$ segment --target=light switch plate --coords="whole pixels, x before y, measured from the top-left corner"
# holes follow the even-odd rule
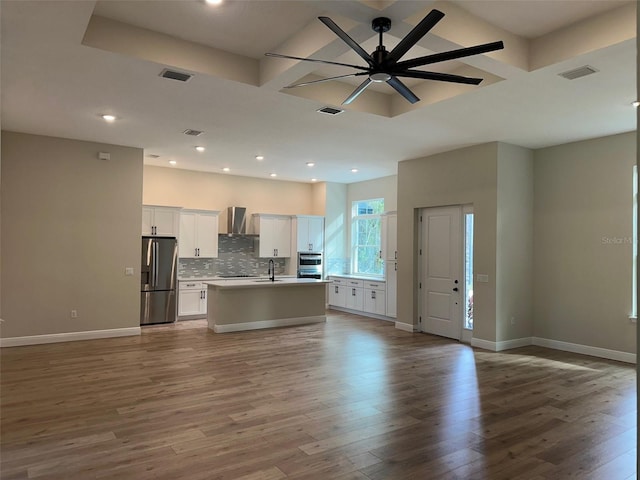
[[[128,276],[133,276],[134,274],[134,268],[132,267],[125,267],[125,275]]]
[[[484,274],[477,274],[476,278],[478,282],[483,283],[488,283],[489,279],[488,275]]]

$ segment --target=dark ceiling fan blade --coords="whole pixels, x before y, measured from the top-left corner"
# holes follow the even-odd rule
[[[341,39],[359,55],[371,66],[373,66],[374,62],[371,56],[356,42],[334,22],[330,18],[321,16],[317,18],[321,21],[337,35]]]
[[[306,61],[335,65],[349,67],[361,70],[368,70],[368,67],[366,67],[355,65],[341,63],[323,60],[292,56],[274,53],[265,53],[265,56],[280,58],[299,60]]]
[[[394,75],[386,82],[390,85],[408,101],[413,104],[414,104],[420,100],[409,88],[396,77]]]
[[[498,41],[480,45],[458,49],[450,51],[425,56],[400,62],[397,63],[394,67],[406,69],[461,58],[503,49],[504,45],[502,41]]]
[[[342,104],[343,105],[348,105],[358,97],[372,82],[373,81],[368,78],[364,80],[364,82],[357,87]]]
[[[405,70],[403,71],[394,71],[394,75],[401,77],[405,77],[422,79],[442,81],[456,83],[477,85],[484,80],[481,78],[466,77],[457,75],[435,72],[417,71]]]
[[[444,17],[444,13],[438,10],[434,9],[418,23],[396,46],[390,53],[387,58],[389,62],[396,62],[428,32]]]
[[[286,86],[283,88],[292,88],[304,86],[319,83],[345,78],[366,75],[368,75],[368,72],[360,72],[358,73],[348,74],[321,79],[307,82],[300,83],[292,85]]]

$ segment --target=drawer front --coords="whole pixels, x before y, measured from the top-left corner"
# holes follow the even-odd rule
[[[386,284],[383,282],[372,282],[366,281],[364,286],[368,289],[383,290],[387,289],[386,288]]]
[[[180,281],[179,284],[179,289],[182,290],[199,290],[203,288],[203,283],[199,281]]]
[[[348,280],[348,285],[351,287],[363,287],[364,285],[364,281],[362,280]]]
[[[333,284],[338,285],[346,285],[346,281],[345,279],[332,277],[331,281],[332,281]]]

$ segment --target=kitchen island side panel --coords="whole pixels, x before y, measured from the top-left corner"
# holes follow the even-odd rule
[[[255,327],[241,329],[266,328],[260,325],[275,326],[285,325],[287,320],[295,318],[297,324],[305,323],[305,318],[311,323],[319,322],[319,318],[325,319],[325,307],[326,287],[324,282],[312,285],[306,284],[300,285],[292,284],[280,285],[276,288],[270,285],[251,288],[218,288],[209,284],[208,291],[208,321],[210,329],[230,331],[234,328],[214,328],[229,325],[245,325],[256,321]],[[286,322],[279,325],[278,321]],[[263,322],[274,321],[268,324]]]

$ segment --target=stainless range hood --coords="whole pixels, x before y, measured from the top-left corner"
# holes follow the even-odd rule
[[[253,235],[247,234],[247,228],[246,207],[228,207],[228,223],[228,236],[257,236]]]

